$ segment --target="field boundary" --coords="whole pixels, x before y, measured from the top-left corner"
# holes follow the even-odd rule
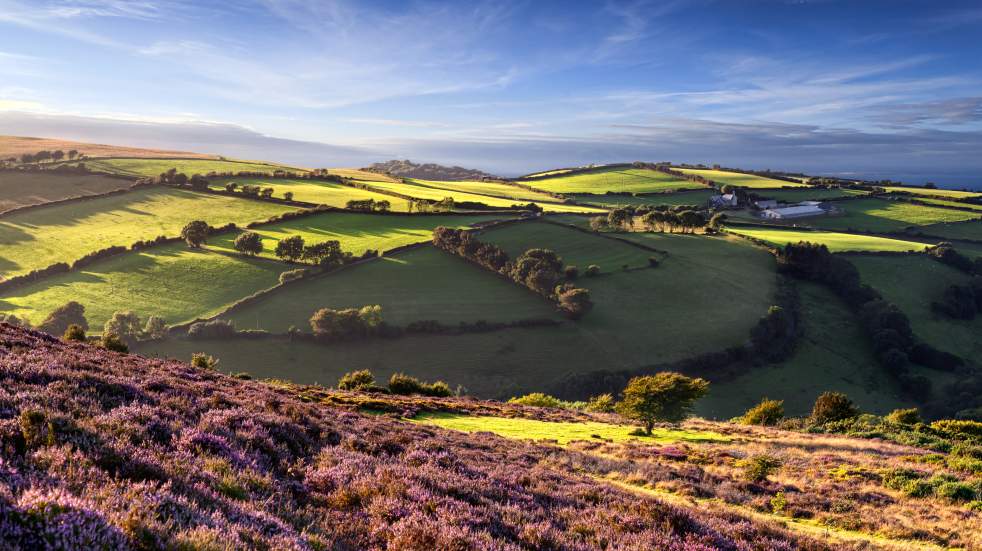
[[[138,189],[153,187],[157,184],[143,183],[133,183],[128,187],[99,194],[76,196],[30,205],[25,205],[1,212],[0,213],[0,220],[7,216],[41,208],[59,206],[73,203],[93,200],[108,197],[125,194]]]

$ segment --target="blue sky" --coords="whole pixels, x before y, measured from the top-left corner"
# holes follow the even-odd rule
[[[982,3],[976,2],[752,0],[603,1],[390,2],[286,0],[204,2],[188,0],[0,0],[0,133],[60,137],[204,151],[322,166],[350,165],[394,157],[459,164],[510,175],[543,168],[625,160],[669,160],[939,182],[956,186],[982,183]]]

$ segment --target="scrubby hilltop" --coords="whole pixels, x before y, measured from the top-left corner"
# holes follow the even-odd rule
[[[482,171],[455,166],[450,167],[432,163],[419,164],[406,160],[391,160],[384,162],[371,164],[366,170],[401,177],[425,179],[429,180],[448,181],[480,180],[484,178],[498,179],[498,177]]]

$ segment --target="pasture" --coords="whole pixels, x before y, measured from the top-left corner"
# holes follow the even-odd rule
[[[549,176],[562,174],[570,172],[575,169],[569,168],[559,169],[549,170],[528,174],[521,177],[519,179],[525,178],[529,178]]]
[[[152,239],[160,235],[177,236],[185,224],[199,218],[216,227],[231,222],[240,225],[257,220],[261,220],[296,209],[268,202],[200,193],[187,190],[152,186],[113,196],[43,207],[0,217],[0,274],[7,277],[46,267],[57,262],[70,262],[87,254],[112,246],[129,246],[135,241]]]
[[[431,240],[432,230],[438,226],[463,227],[480,222],[506,218],[508,216],[478,215],[379,215],[339,212],[330,212],[263,226],[250,230],[260,234],[264,245],[262,257],[275,258],[274,253],[277,242],[283,238],[298,235],[308,244],[337,239],[344,251],[359,255],[370,249],[380,251]],[[236,232],[209,237],[208,245],[217,250],[232,251]]]
[[[977,211],[982,211],[982,204],[978,203],[965,202],[942,199],[939,199],[923,197],[924,198],[918,198],[919,201],[933,205],[945,207],[956,208],[969,209]]]
[[[912,233],[916,233],[948,239],[976,241],[982,241],[982,221],[975,220],[958,223],[942,223],[918,227],[911,229]],[[973,213],[966,213],[970,215]]]
[[[238,172],[242,171],[271,173],[277,170],[300,171],[305,170],[267,162],[206,159],[178,158],[121,158],[88,159],[83,161],[88,169],[103,172],[133,177],[154,177],[173,168],[189,177],[194,174],[200,174],[204,175],[210,172]]]
[[[413,321],[435,320],[448,325],[475,321],[504,322],[535,318],[559,319],[552,304],[547,300],[476,265],[427,245],[325,275],[289,284],[257,301],[221,317],[234,321],[238,328],[256,328],[284,334],[291,325],[309,332],[309,319],[315,310],[321,308],[356,308],[367,305],[382,305],[384,321],[401,327]]]
[[[81,196],[100,194],[129,187],[133,183],[125,180],[98,175],[73,175],[42,171],[35,172],[3,171],[0,175],[0,213],[19,207],[38,204]]]
[[[806,187],[808,188],[790,189],[762,189],[754,192],[758,195],[766,199],[772,199],[788,203],[794,203],[802,201],[815,200],[817,201],[867,195],[870,193],[865,191],[842,188]]]
[[[506,251],[513,260],[525,251],[534,248],[546,248],[555,251],[567,265],[579,266],[581,273],[591,264],[599,265],[603,274],[621,270],[625,266],[632,268],[646,267],[650,256],[662,257],[659,254],[603,237],[588,234],[555,224],[544,222],[526,222],[491,230],[479,236],[480,240],[496,244]]]
[[[214,159],[218,156],[208,154],[152,149],[138,148],[123,146],[87,143],[58,139],[31,137],[7,136],[0,136],[0,158],[6,158],[23,154],[32,154],[42,151],[62,150],[66,153],[71,150],[75,150],[89,157],[138,157],[149,158],[170,157]]]
[[[409,209],[407,200],[393,196],[365,190],[342,184],[326,181],[301,179],[259,178],[236,178],[232,177],[213,181],[209,184],[212,189],[224,189],[226,183],[234,182],[240,186],[249,185],[255,185],[264,188],[274,188],[273,197],[283,198],[285,192],[292,192],[294,200],[326,205],[339,208],[345,208],[347,202],[351,200],[364,200],[387,201],[392,205],[390,210],[398,212],[405,212]]]
[[[901,398],[897,382],[875,362],[869,341],[852,312],[842,300],[825,287],[818,284],[798,281],[804,331],[791,358],[781,363],[757,366],[746,372],[720,382],[716,389],[697,403],[697,413],[712,418],[726,418],[739,414],[757,404],[763,396],[784,401],[786,415],[807,416],[816,397],[825,390],[844,392],[866,412],[885,414],[893,409],[912,406]]]
[[[917,251],[922,250],[926,247],[925,243],[867,235],[832,232],[761,228],[755,227],[727,226],[727,232],[757,239],[776,247],[782,247],[787,244],[803,241],[827,245],[831,252],[856,251],[887,251],[894,252]]]
[[[934,312],[931,307],[932,302],[940,299],[943,292],[948,286],[955,284],[964,285],[968,280],[968,276],[950,267],[922,255],[898,257],[865,256],[850,258],[851,262],[859,269],[862,281],[876,289],[889,301],[897,305],[910,319],[912,328],[919,337],[939,348],[959,355],[971,362],[977,362],[977,358],[982,357],[982,317],[971,321],[955,320]]]
[[[645,195],[567,194],[567,197],[581,203],[592,204],[608,208],[613,208],[623,206],[657,206],[664,205],[671,206],[690,205],[704,207],[708,202],[709,198],[713,195],[713,191],[707,190],[693,190],[687,191],[660,193]]]
[[[982,197],[982,193],[978,192],[956,190],[944,189],[932,189],[923,187],[905,186],[877,186],[889,192],[896,192],[922,196],[953,199],[976,198]]]
[[[514,185],[498,182],[468,181],[440,181],[412,179],[412,183],[420,186],[457,192],[461,192],[498,197],[521,202],[551,203],[561,201],[548,194],[527,189]]]
[[[979,213],[919,205],[903,201],[894,201],[875,198],[864,198],[835,204],[843,210],[843,214],[787,220],[787,223],[831,230],[854,230],[878,233],[885,232],[899,232],[910,226],[926,226],[931,224],[956,222],[981,218]]]
[[[582,193],[603,194],[607,192],[624,192],[637,193],[670,192],[685,189],[706,189],[704,185],[653,170],[617,167],[602,167],[588,172],[569,175],[560,174],[554,177],[526,182],[531,187],[554,193]]]
[[[78,301],[86,307],[86,316],[92,332],[100,333],[104,324],[115,311],[128,310],[136,312],[145,321],[149,315],[161,316],[170,325],[212,315],[230,303],[276,284],[280,273],[291,268],[283,263],[192,249],[183,243],[160,246],[137,252],[131,252],[101,260],[79,271],[56,275],[38,282],[15,288],[0,297],[0,310],[25,317],[38,324],[54,309],[71,300]]]
[[[709,169],[699,169],[672,167],[675,170],[691,175],[696,175],[701,176],[711,181],[721,184],[752,189],[762,189],[792,187],[809,187],[801,182],[794,182],[775,179],[757,175]]]
[[[350,168],[332,168],[327,170],[329,174],[351,179],[364,181],[368,182],[373,181],[379,181],[396,182],[400,180],[387,175],[375,172],[365,170]]]
[[[473,202],[482,203],[491,207],[506,209],[518,204],[530,202],[452,190],[421,185],[409,184],[401,182],[369,182],[368,185],[375,189],[396,193],[416,198],[437,201],[450,197],[456,202]],[[555,202],[535,202],[548,212],[603,212],[602,209],[572,205],[567,205]],[[558,200],[550,198],[551,201]]]

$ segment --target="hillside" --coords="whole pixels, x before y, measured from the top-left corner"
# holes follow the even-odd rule
[[[434,180],[460,181],[465,180],[480,180],[484,178],[491,178],[498,179],[498,177],[482,171],[455,166],[447,166],[431,163],[418,164],[407,160],[391,160],[386,162],[374,163],[365,170],[401,177]]]
[[[17,136],[0,136],[0,159],[6,159],[10,157],[18,157],[22,154],[34,154],[40,151],[51,151],[60,150],[64,151],[75,150],[89,158],[104,157],[166,158],[172,157],[208,159],[218,159],[217,155],[179,151],[139,148],[124,146],[79,142],[61,139]]]

